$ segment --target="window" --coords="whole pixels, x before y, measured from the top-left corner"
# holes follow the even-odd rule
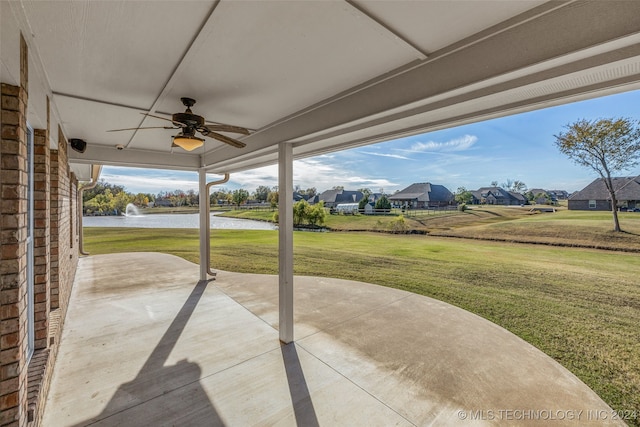
[[[596,205],[596,200],[589,200],[589,209],[596,209],[597,203]]]

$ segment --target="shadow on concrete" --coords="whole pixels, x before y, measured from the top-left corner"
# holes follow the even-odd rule
[[[286,372],[288,384],[292,402],[297,426],[312,427],[319,427],[319,423],[317,417],[310,395],[295,345],[295,343],[281,344],[281,350]]]
[[[195,309],[207,286],[208,281],[199,281],[182,307],[134,379],[129,382],[120,385],[100,415],[74,426],[103,425],[134,426],[147,425],[192,425],[221,426],[225,425],[200,383],[202,370],[197,363],[182,360],[172,366],[164,365]]]

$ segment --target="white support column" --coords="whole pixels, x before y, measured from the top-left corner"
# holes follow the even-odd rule
[[[198,170],[199,178],[199,241],[200,245],[199,249],[200,257],[200,280],[207,280],[207,270],[209,253],[206,239],[208,235],[206,229],[208,226],[208,218],[207,216],[209,211],[207,208],[209,201],[209,197],[206,182],[206,173],[205,169],[201,168]]]
[[[291,343],[294,339],[293,327],[294,323],[293,310],[293,187],[293,157],[292,144],[280,143],[278,156],[279,172],[278,186],[279,196],[278,202],[279,206],[279,338],[284,343]]]

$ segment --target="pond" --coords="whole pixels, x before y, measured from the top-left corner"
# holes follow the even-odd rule
[[[199,229],[199,214],[162,214],[140,215],[118,216],[87,216],[83,217],[83,227],[120,227],[143,228],[188,228]],[[274,230],[278,228],[274,224],[266,222],[234,218],[218,217],[219,213],[212,213],[210,217],[210,228],[215,229],[236,229],[259,230]]]

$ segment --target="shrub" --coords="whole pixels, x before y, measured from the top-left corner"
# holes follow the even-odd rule
[[[401,234],[406,233],[409,229],[409,227],[406,222],[403,216],[404,215],[400,215],[397,217],[389,223],[389,228],[392,233],[397,234]]]

